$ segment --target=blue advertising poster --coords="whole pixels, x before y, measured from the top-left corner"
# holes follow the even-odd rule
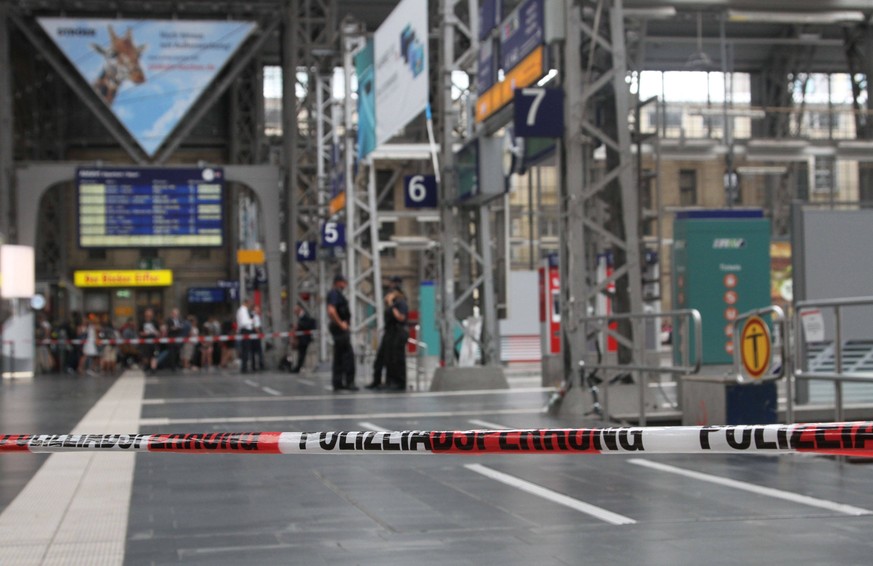
[[[359,159],[363,159],[376,148],[376,108],[374,62],[374,41],[370,38],[364,47],[354,58],[354,62],[358,85],[358,127],[357,138]]]
[[[255,23],[238,21],[98,19],[88,18],[37,18],[40,26],[149,156],[154,154],[255,27]]]
[[[508,71],[514,67],[539,46],[544,43],[544,19],[543,0],[525,0],[508,16],[501,25],[500,33],[502,65],[503,71]]]
[[[83,168],[77,169],[79,246],[84,247],[136,247],[221,246],[223,242],[223,170],[219,168],[188,169],[128,168]]]

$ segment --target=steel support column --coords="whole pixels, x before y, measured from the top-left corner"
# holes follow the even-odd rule
[[[620,343],[620,362],[641,364],[645,352],[643,338],[635,329],[619,326],[617,332],[605,327],[591,328],[582,323],[601,294],[611,294],[614,313],[639,313],[643,312],[639,229],[641,218],[633,171],[629,123],[630,107],[622,0],[601,0],[568,5],[565,13],[568,31],[563,53],[563,65],[567,123],[562,151],[561,226],[561,317],[563,330],[563,362],[565,376],[576,371],[576,363],[586,355],[589,332],[594,330],[602,336],[611,335]],[[610,250],[615,261],[613,274],[601,281],[594,281],[598,254]],[[606,168],[601,173],[594,170],[593,150],[601,144],[606,148]],[[615,293],[607,291],[611,284],[615,285]]]
[[[478,42],[478,2],[468,0],[460,15],[457,7],[463,4],[460,0],[440,0],[439,35],[441,39],[439,62],[440,73],[439,102],[441,172],[440,203],[442,230],[441,250],[442,262],[440,305],[442,319],[440,329],[442,346],[441,359],[446,366],[455,366],[454,334],[458,326],[457,308],[478,299],[483,323],[480,344],[483,364],[500,364],[500,347],[494,282],[493,226],[491,207],[487,204],[469,208],[455,206],[453,200],[457,192],[454,171],[454,153],[456,144],[470,140],[473,133],[469,114],[466,124],[461,124],[461,108],[464,99],[455,102],[452,97],[454,72],[463,71],[475,77],[477,64]],[[463,45],[463,49],[456,53],[456,47]],[[475,225],[475,232],[471,231],[471,225]]]
[[[15,208],[13,184],[14,176],[12,86],[12,69],[10,53],[10,31],[9,6],[3,2],[0,6],[0,243],[16,241],[13,229],[15,218]]]

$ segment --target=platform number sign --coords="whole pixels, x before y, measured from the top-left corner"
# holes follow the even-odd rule
[[[404,177],[404,196],[406,208],[436,208],[438,204],[437,201],[437,185],[435,175],[411,175]]]
[[[296,251],[296,257],[298,262],[306,262],[315,261],[317,257],[316,253],[317,251],[317,246],[315,241],[306,240],[297,242]]]
[[[346,244],[345,224],[343,223],[332,221],[328,221],[323,224],[321,233],[322,239],[321,244],[323,247],[336,248],[345,248]]]
[[[533,137],[556,138],[563,136],[564,126],[564,92],[560,89],[551,89],[535,87],[514,90],[514,127],[515,135],[519,137]]]

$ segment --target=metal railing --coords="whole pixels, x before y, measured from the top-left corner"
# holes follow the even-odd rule
[[[410,337],[407,339],[407,343],[415,346],[415,391],[421,391],[421,383],[423,379],[425,370],[424,363],[424,359],[427,355],[427,344],[423,342]],[[421,325],[415,325],[416,336],[420,336]]]
[[[786,366],[790,365],[788,343],[788,325],[784,311],[780,306],[772,305],[741,313],[733,322],[733,336],[732,340],[733,348],[733,371],[736,376],[737,383],[741,384],[780,379],[787,374]],[[741,359],[742,345],[739,340],[742,326],[741,322],[755,316],[764,316],[769,314],[773,325],[779,329],[778,338],[778,343],[780,350],[780,363],[777,372],[750,379],[741,371]],[[775,334],[771,338],[771,343],[776,341]]]
[[[605,363],[602,358],[595,363],[585,363],[586,370],[595,370],[639,372],[639,426],[646,426],[646,392],[648,388],[648,373],[667,373],[683,375],[695,374],[700,370],[702,362],[702,324],[700,312],[695,309],[682,309],[678,310],[656,313],[620,314],[580,318],[580,324],[600,327],[598,332],[614,338],[624,345],[628,345],[627,340],[609,327],[611,323],[626,320],[631,322],[634,335],[638,344],[646,344],[645,320],[671,318],[676,322],[673,333],[674,340],[678,335],[682,341],[680,345],[681,365],[666,366],[646,364],[643,360],[639,360],[639,352],[634,352],[635,364]],[[603,412],[605,419],[608,415],[608,386],[604,391]],[[691,332],[676,332],[682,328],[691,326]],[[692,332],[694,339],[692,353],[690,344]],[[585,335],[592,335],[586,331]]]
[[[788,395],[786,409],[786,420],[793,423],[794,407],[793,381],[800,380],[829,380],[834,382],[835,394],[835,420],[839,422],[844,420],[843,399],[843,382],[854,382],[873,383],[873,375],[845,373],[843,369],[843,330],[842,326],[843,318],[843,308],[853,306],[873,306],[873,297],[855,297],[838,299],[800,301],[796,303],[794,322],[795,350],[795,368],[788,380]],[[833,309],[834,317],[834,372],[813,372],[807,371],[806,349],[806,342],[802,324],[803,313],[805,310],[827,308]]]

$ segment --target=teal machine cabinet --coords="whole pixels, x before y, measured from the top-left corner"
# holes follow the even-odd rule
[[[759,209],[717,209],[685,211],[677,213],[674,224],[672,279],[673,303],[677,309],[694,308],[701,312],[703,344],[702,352],[704,368],[700,377],[691,376],[683,382],[683,422],[687,424],[738,424],[771,423],[776,421],[776,387],[773,381],[740,387],[731,376],[724,375],[727,368],[712,368],[707,372],[707,366],[726,366],[732,363],[733,348],[732,337],[733,322],[739,313],[770,305],[770,223]],[[678,362],[679,353],[676,347],[682,340],[682,336],[674,336],[674,358]]]

